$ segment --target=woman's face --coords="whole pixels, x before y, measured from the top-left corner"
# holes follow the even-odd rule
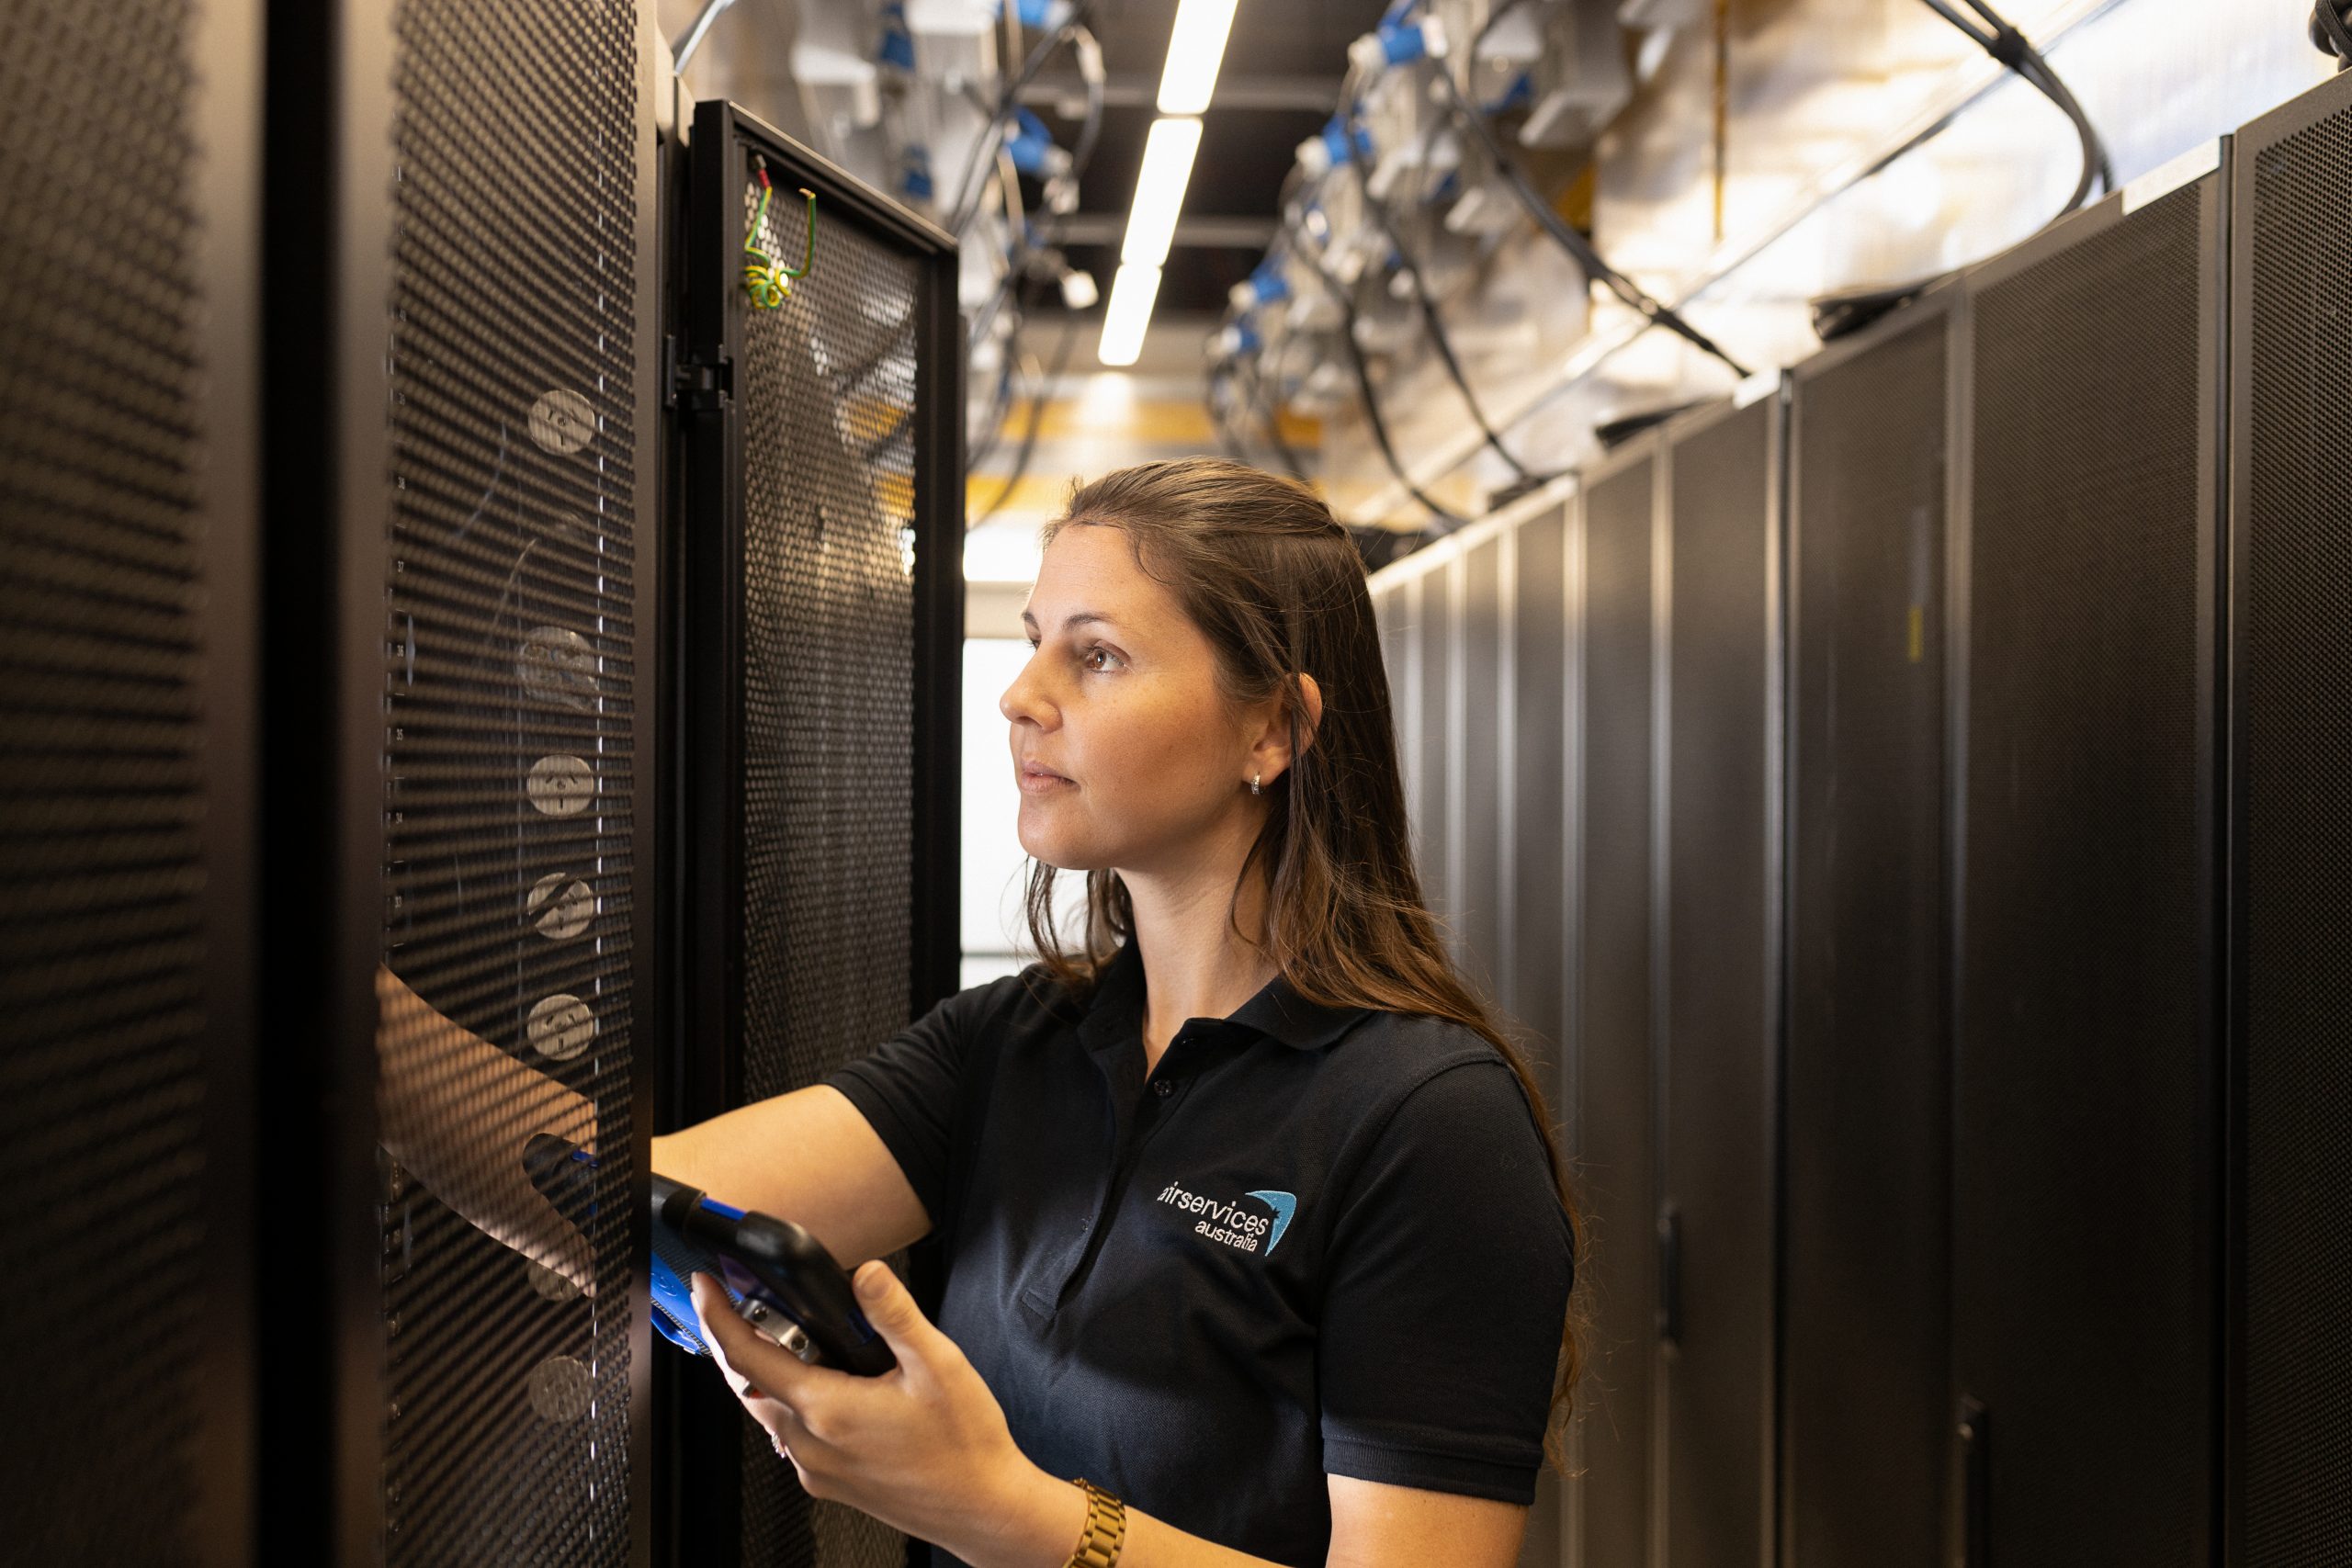
[[[1185,864],[1209,833],[1249,809],[1253,746],[1265,730],[1265,716],[1235,713],[1218,690],[1214,649],[1167,587],[1142,571],[1127,531],[1109,525],[1065,526],[1047,548],[1023,618],[1035,653],[1001,699],[1021,797],[1017,831],[1024,852],[1064,871],[1116,868],[1130,874]]]

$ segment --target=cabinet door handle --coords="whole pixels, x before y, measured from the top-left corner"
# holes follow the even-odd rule
[[[1953,1435],[1957,1456],[1958,1499],[1953,1568],[1988,1568],[1990,1558],[1990,1522],[1989,1418],[1985,1405],[1972,1396],[1962,1395]]]

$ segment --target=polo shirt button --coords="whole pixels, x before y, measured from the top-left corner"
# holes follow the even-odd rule
[[[1161,1077],[1154,1080],[1153,1087],[1155,1094],[1161,1098],[1166,1098],[1173,1092],[1174,1085],[1171,1079]]]

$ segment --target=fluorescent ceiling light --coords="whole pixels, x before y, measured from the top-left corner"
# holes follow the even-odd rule
[[[1114,280],[1098,349],[1098,359],[1106,366],[1121,367],[1133,365],[1138,357],[1160,279],[1160,268],[1155,265],[1121,265]]]
[[[1164,115],[1199,115],[1210,105],[1238,0],[1182,0],[1175,17],[1158,97],[1158,110]]]
[[[1121,254],[1121,263],[1159,268],[1166,260],[1199,143],[1202,121],[1195,118],[1160,118],[1151,126],[1144,151]]]

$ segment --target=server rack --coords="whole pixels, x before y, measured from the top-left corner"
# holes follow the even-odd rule
[[[1758,394],[1685,416],[1666,428],[1660,699],[1658,945],[1655,965],[1662,1346],[1660,1512],[1667,1564],[1770,1563],[1773,1551],[1781,932],[1781,566],[1784,389],[1777,380],[1751,384]]]
[[[1573,999],[1566,1049],[1575,1080],[1573,1147],[1589,1234],[1585,1285],[1591,1337],[1576,1432],[1584,1471],[1574,1484],[1568,1510],[1571,1550],[1587,1564],[1640,1564],[1654,1562],[1658,1335],[1654,1007],[1657,930],[1656,842],[1662,525],[1659,446],[1648,435],[1584,475],[1567,573],[1582,591],[1574,610],[1578,682],[1571,694],[1574,824],[1568,856],[1573,926],[1568,983]]]
[[[2219,987],[2214,641],[2219,604],[2220,357],[2226,179],[2210,174],[2169,192],[2135,186],[1966,275],[1957,396],[1962,406],[1951,620],[1964,631],[1952,701],[1955,802],[1952,1554],[1960,1562],[2203,1562],[2213,1542]]]
[[[1940,1561],[1949,1376],[1950,1047],[1946,1025],[1945,559],[1953,290],[1919,301],[1864,338],[1829,349],[1795,369],[1790,418],[1789,950],[1780,1543],[1784,1560],[1837,1568],[1928,1568]]]
[[[1,1329],[17,1351],[0,1406],[0,1539],[28,1560],[72,1564],[167,1560],[223,1567],[247,1562],[254,1546],[255,1295],[252,1257],[255,780],[254,767],[256,439],[261,13],[255,5],[156,6],[129,0],[62,0],[17,8],[0,73],[0,195],[13,216],[0,238],[0,1172],[12,1199],[0,1230]]]
[[[1495,761],[1498,818],[1490,853],[1496,865],[1489,991],[1546,1096],[1550,1124],[1564,1143],[1575,1122],[1576,1087],[1565,1048],[1571,988],[1567,931],[1573,897],[1570,703],[1573,692],[1573,621],[1569,552],[1577,492],[1576,479],[1566,476],[1510,502],[1498,515],[1501,571]],[[1540,1475],[1522,1550],[1533,1561],[1564,1561],[1570,1545],[1570,1482],[1548,1470]],[[1573,1425],[1566,1435],[1572,1469],[1577,1433]],[[1466,837],[1474,864],[1479,852],[1474,825]]]
[[[654,859],[658,569],[658,221],[648,30],[635,0],[580,0],[530,8],[405,0],[390,13],[391,254],[384,300],[390,487],[386,535],[354,538],[381,572],[385,969],[426,1003],[503,1053],[472,1061],[430,1060],[388,1003],[379,1054],[383,1560],[391,1564],[484,1559],[619,1564],[642,1556],[650,1437],[644,1396],[649,1333],[637,1286],[645,1240],[639,1192],[660,1021]],[[559,1203],[568,1227],[514,1247],[468,1222],[462,1193],[517,1181],[523,1146],[534,1133],[594,1146],[594,1178]],[[411,1168],[413,1113],[467,1123],[474,1148],[460,1168]]]
[[[1450,814],[1425,812],[1415,785],[1408,790],[1424,885],[1442,879],[1454,911],[1446,931],[1454,956],[1474,986],[1492,1001],[1545,1089],[1555,1126],[1567,1120],[1575,1091],[1564,1034],[1569,994],[1570,747],[1572,603],[1569,552],[1577,482],[1566,478],[1515,500],[1476,525],[1374,576],[1369,585],[1389,680],[1401,761],[1442,768]],[[1566,1551],[1566,1487],[1547,1472],[1530,1516],[1523,1554],[1548,1561]],[[1450,606],[1441,674],[1424,678],[1420,662],[1428,633],[1420,607],[1440,594]],[[1424,703],[1430,682],[1445,695],[1441,705]]]
[[[631,0],[523,8],[408,0],[399,6],[272,7],[270,33],[264,656],[264,1131],[271,1247],[300,1244],[320,1294],[272,1317],[272,1352],[260,1368],[266,1555],[289,1561],[616,1562],[641,1560],[648,1462],[642,1207],[637,1203],[659,1011],[651,923],[658,371],[650,31]],[[531,1191],[524,1144],[540,1131],[594,1149],[594,1171],[554,1203]]]
[[[2340,76],[2241,130],[2233,168],[2229,358],[2231,620],[2227,666],[2232,774],[2224,841],[2229,865],[2229,1195],[2225,1338],[2226,1560],[2247,1568],[2302,1568],[2352,1553],[2352,1472],[2336,1435],[2352,1382],[2342,1327],[2352,1258],[2340,1219],[2347,1201],[2338,1087],[2346,1044],[2352,872],[2346,852],[2347,690],[2352,690],[2352,560],[2346,553],[2346,470],[2332,432],[2352,393],[2352,348],[2346,333],[2346,212],[2352,204],[2352,82]]]
[[[684,332],[676,350],[686,482],[680,545],[681,1030],[666,1120],[681,1123],[808,1084],[880,1042],[957,987],[956,844],[962,600],[961,332],[952,239],[732,105],[699,105],[693,127]],[[810,1502],[717,1380],[672,1366],[677,1444],[672,1545],[681,1562],[867,1564],[901,1562],[901,1538],[867,1519]],[[815,194],[814,267],[775,309],[755,309],[740,283],[747,241],[798,265],[805,234],[804,188]],[[773,190],[763,231],[753,234],[762,167]]]

